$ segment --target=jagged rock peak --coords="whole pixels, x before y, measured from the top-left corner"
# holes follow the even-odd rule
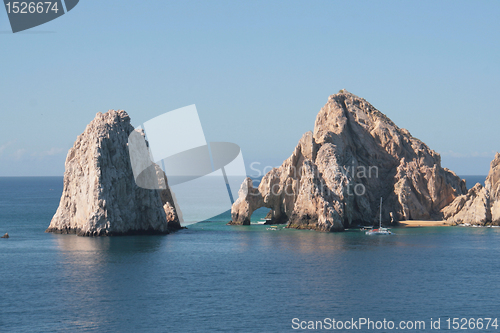
[[[410,132],[406,129],[398,127],[392,120],[364,99],[353,94],[343,88],[339,93],[329,96],[327,103],[320,111],[316,119],[314,130],[314,137],[317,142],[321,143],[328,140],[328,135],[338,134],[346,129],[348,122],[354,122],[372,136],[379,134],[385,134],[375,139],[380,139],[383,145],[392,137],[402,137],[402,142],[395,142],[399,144],[407,143],[416,147],[420,147],[424,150],[428,151],[432,156],[440,161],[440,157],[438,153],[430,149],[427,145],[417,138],[413,137]],[[358,134],[355,130],[353,134]]]
[[[405,129],[401,129],[388,117],[383,113],[374,107],[367,101],[365,99],[345,90],[347,89],[341,89],[337,94],[329,95],[329,101],[334,101],[340,103],[346,100],[357,101],[362,106],[367,108],[361,108],[365,112],[370,113],[384,121],[399,130],[403,130],[404,133],[410,133]]]
[[[492,199],[496,200],[500,199],[500,153],[497,152],[494,158],[490,164],[490,170],[486,180],[485,185],[491,193]]]
[[[127,112],[111,110],[103,114],[99,112],[82,133],[69,151],[65,162],[64,187],[59,206],[46,232],[63,233],[74,233],[83,236],[118,235],[124,234],[165,233],[180,226],[172,197],[164,172],[157,168],[158,181],[167,185],[165,190],[147,190],[136,185],[132,169],[127,145],[129,134],[134,130]]]
[[[289,227],[308,228],[325,231],[339,230],[359,224],[370,224],[376,219],[380,197],[384,199],[383,214],[384,221],[441,218],[441,210],[459,195],[466,193],[465,182],[448,169],[442,168],[440,156],[421,141],[413,137],[407,130],[399,128],[386,116],[365,100],[343,89],[338,93],[330,96],[327,102],[317,115],[313,132],[305,133],[290,158],[264,176],[258,188],[247,189],[244,183],[238,199],[232,206],[232,224],[248,224],[253,210],[263,206],[271,209],[272,221],[287,222]]]

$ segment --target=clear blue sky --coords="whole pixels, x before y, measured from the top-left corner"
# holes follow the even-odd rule
[[[500,1],[144,1],[82,0],[72,11],[53,21],[23,33],[11,34],[5,10],[0,9],[0,107],[2,118],[0,137],[0,176],[31,175],[62,175],[67,151],[97,112],[125,108],[136,125],[167,111],[192,104],[197,106],[207,141],[228,141],[240,144],[247,164],[258,160],[263,165],[278,165],[290,155],[303,133],[313,129],[315,117],[330,95],[343,88],[366,99],[398,124],[442,154],[443,165],[461,174],[486,174],[495,151],[500,150],[500,105],[498,98],[500,87]]]

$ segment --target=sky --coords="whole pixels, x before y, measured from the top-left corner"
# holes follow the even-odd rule
[[[441,154],[443,165],[461,175],[486,175],[495,152],[500,150],[500,105],[498,98],[500,83],[500,1],[154,1],[144,2],[82,0],[73,10],[52,21],[24,32],[12,33],[5,10],[0,9],[0,110],[3,124],[0,134],[0,176],[63,176],[67,151],[97,113],[113,109],[125,109],[136,126],[162,113],[192,104],[196,105],[207,141],[233,142],[240,146],[250,175],[255,175],[267,166],[277,166],[290,156],[303,133],[313,129],[316,115],[331,95],[344,88],[365,99],[403,128]]]

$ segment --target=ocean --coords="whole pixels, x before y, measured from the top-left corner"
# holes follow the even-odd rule
[[[461,332],[466,325],[483,323],[483,332],[499,331],[492,319],[485,330],[486,318],[500,318],[498,303],[500,297],[500,228],[433,227],[423,228],[393,228],[393,236],[368,236],[357,230],[333,233],[286,229],[271,232],[265,225],[227,226],[230,216],[228,211],[210,220],[190,225],[187,230],[163,236],[133,236],[90,238],[43,233],[57,208],[62,190],[62,177],[24,177],[20,178],[0,178],[0,234],[9,233],[10,239],[0,239],[0,332],[296,332],[308,327],[328,332],[334,318],[336,325],[356,324],[359,332],[391,332],[402,323],[418,332],[435,332],[438,319],[443,332],[456,321]],[[267,210],[258,210],[251,219],[256,221],[264,217]],[[374,328],[358,327],[363,319],[373,322]],[[387,327],[391,322],[397,327],[376,329],[384,320]],[[469,187],[476,181],[485,181],[484,177],[468,180]]]

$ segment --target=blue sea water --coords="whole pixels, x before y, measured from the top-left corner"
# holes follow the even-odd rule
[[[430,320],[440,318],[443,331],[446,318],[499,318],[500,280],[500,228],[435,227],[431,228],[394,228],[394,236],[367,236],[358,230],[338,233],[292,230],[268,231],[264,225],[227,226],[229,211],[209,221],[190,225],[189,229],[165,236],[137,236],[90,238],[44,233],[58,205],[62,189],[62,177],[0,178],[0,234],[9,233],[10,239],[0,239],[0,332],[291,332],[294,317],[301,321],[321,321],[327,318],[346,321],[365,317],[375,321],[425,321],[426,328],[413,331],[430,332]],[[261,210],[252,218],[257,221],[268,212]],[[357,332],[391,331],[361,329]],[[490,327],[486,332],[498,331]]]
[[[461,178],[466,180],[466,184],[468,189],[469,189],[475,186],[477,182],[483,186],[485,185],[486,176],[475,175],[471,175],[469,176],[461,176]]]

